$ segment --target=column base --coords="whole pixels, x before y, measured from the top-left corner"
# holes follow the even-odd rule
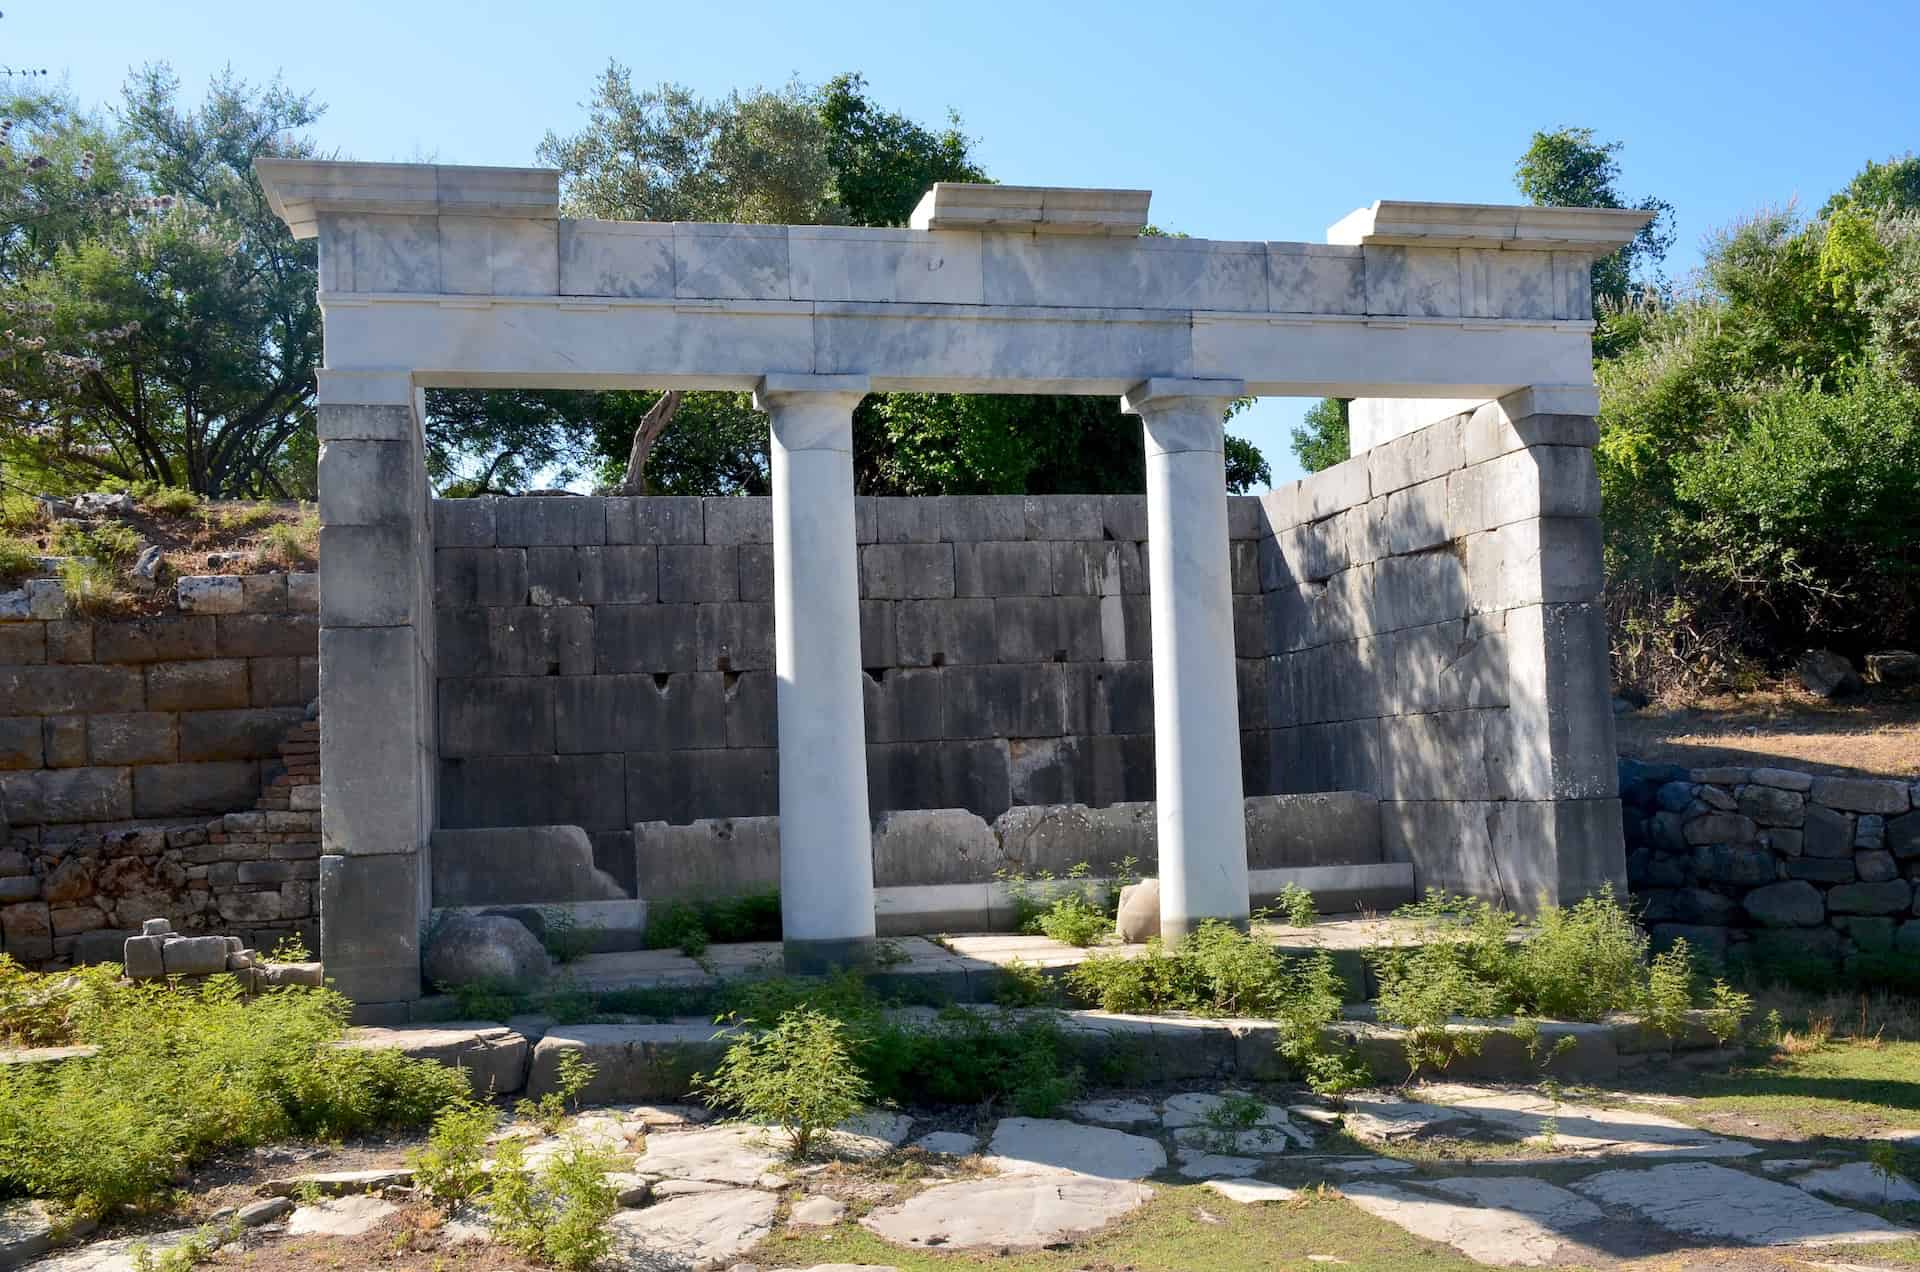
[[[784,970],[791,975],[825,975],[848,968],[870,968],[874,965],[876,940],[872,936],[830,940],[784,940],[783,945]]]
[[[1163,942],[1169,948],[1175,947],[1202,924],[1213,921],[1225,922],[1244,934],[1250,927],[1250,916],[1246,914],[1214,916],[1201,915],[1176,918],[1162,915],[1160,926],[1160,935]]]

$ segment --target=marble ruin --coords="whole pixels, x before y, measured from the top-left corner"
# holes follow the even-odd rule
[[[1624,879],[1599,590],[1588,267],[1640,228],[1642,212],[1381,202],[1339,221],[1322,244],[1145,238],[1147,192],[942,184],[929,191],[906,229],[605,222],[562,218],[554,171],[270,159],[257,165],[270,201],[298,237],[318,237],[326,364],[319,376],[323,840],[318,897],[326,972],[364,1006],[419,996],[422,922],[434,906],[446,683],[436,619],[436,540],[461,510],[436,511],[424,474],[423,397],[427,387],[655,388],[751,391],[772,432],[770,539],[779,873],[788,966],[812,969],[862,958],[877,931],[860,593],[873,590],[853,486],[851,413],[871,391],[1111,394],[1140,419],[1147,460],[1144,591],[1150,602],[1153,813],[1164,933],[1250,912],[1241,664],[1253,660],[1275,723],[1258,774],[1294,766],[1318,775],[1310,790],[1366,790],[1381,801],[1382,835],[1417,880],[1499,894],[1519,906]],[[1238,650],[1222,425],[1229,403],[1244,394],[1353,397],[1355,458],[1245,506],[1259,547],[1254,629]],[[673,501],[549,499],[518,538],[486,536],[484,548],[686,542],[607,532],[615,503],[629,519]],[[1413,701],[1416,685],[1454,698]]]

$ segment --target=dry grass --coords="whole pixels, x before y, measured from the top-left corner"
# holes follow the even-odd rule
[[[1826,1046],[1831,1040],[1833,1029],[1832,1017],[1820,1017],[1811,1021],[1804,1032],[1790,1029],[1782,1034],[1778,1047],[1787,1054],[1796,1056],[1810,1054]]]
[[[1795,689],[1774,689],[1747,694],[1706,697],[1684,707],[1648,708],[1616,720],[1620,754],[1652,762],[1672,762],[1696,768],[1729,765],[1786,767],[1817,772],[1920,778],[1920,699],[1890,696],[1827,702]]]

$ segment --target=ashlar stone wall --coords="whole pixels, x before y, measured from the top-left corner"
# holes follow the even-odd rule
[[[521,498],[435,502],[435,585],[443,828],[576,824],[595,835],[602,867],[623,876],[633,824],[777,814],[770,506],[764,498]],[[1013,806],[1078,802],[1098,806],[1153,798],[1152,699],[1143,496],[861,498],[857,510],[871,811],[962,807],[991,820]],[[1232,500],[1234,585],[1245,685],[1259,684],[1267,632],[1258,568],[1259,501]],[[1247,738],[1249,755],[1266,755],[1261,739]],[[1247,793],[1263,794],[1264,765]]]
[[[1405,434],[1262,498],[1268,534],[1260,540],[1259,569],[1271,656],[1262,669],[1242,664],[1242,674],[1267,678],[1242,688],[1244,737],[1265,737],[1264,780],[1248,788],[1283,793],[1352,789],[1379,795],[1385,856],[1414,864],[1419,887],[1446,887],[1527,908],[1543,899],[1572,901],[1608,881],[1625,891],[1603,615],[1598,483],[1591,453],[1598,432],[1589,416],[1535,413],[1523,393]]]

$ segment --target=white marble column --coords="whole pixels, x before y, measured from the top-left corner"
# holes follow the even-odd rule
[[[1152,379],[1138,385],[1122,398],[1123,409],[1143,419],[1146,455],[1161,933],[1173,945],[1206,919],[1219,918],[1244,926],[1250,914],[1224,464],[1224,415],[1243,388],[1241,382]]]
[[[755,404],[770,417],[776,646],[782,918],[786,967],[802,974],[865,961],[871,956],[875,919],[859,628],[857,554],[852,457],[852,412],[869,390],[865,375],[769,374],[757,386]]]

